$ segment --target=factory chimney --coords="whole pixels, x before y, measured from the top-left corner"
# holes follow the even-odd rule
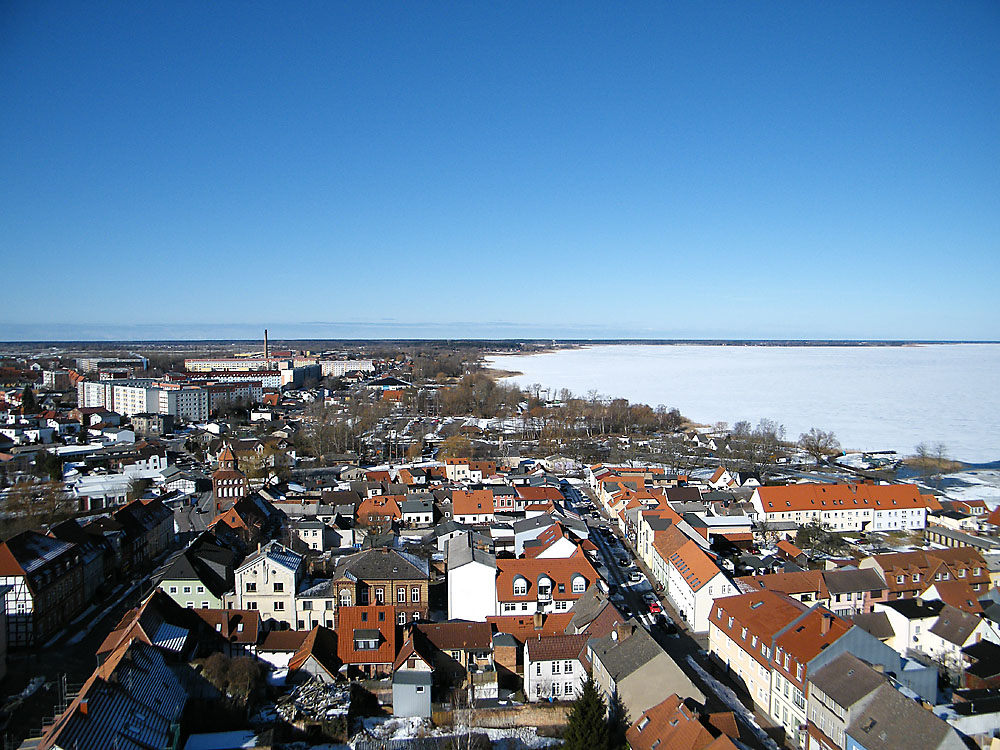
[[[269,358],[268,334],[266,327],[264,330],[264,354],[265,360]]]

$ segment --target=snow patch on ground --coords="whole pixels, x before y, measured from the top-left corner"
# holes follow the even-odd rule
[[[489,737],[494,747],[500,750],[532,750],[560,745],[560,741],[554,738],[539,736],[535,727],[517,727],[515,728],[476,728],[472,731],[484,733]]]
[[[736,716],[743,720],[757,737],[761,744],[769,750],[778,750],[776,743],[762,730],[751,712],[745,707],[732,690],[710,676],[692,656],[688,654],[687,662],[697,673],[699,677],[708,688],[733,711]]]
[[[368,717],[363,720],[363,728],[374,738],[382,740],[406,740],[429,735],[440,734],[429,721],[420,717]]]

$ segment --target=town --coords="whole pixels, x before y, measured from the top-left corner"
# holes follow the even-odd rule
[[[935,484],[949,466],[943,449],[922,448],[914,458],[885,453],[843,455],[835,436],[818,428],[794,439],[764,414],[758,424],[693,425],[677,409],[510,385],[483,366],[483,354],[502,345],[480,342],[269,342],[266,331],[260,345],[9,346],[0,359],[0,684],[5,748],[130,749],[548,747],[649,750],[870,750],[1000,748],[1000,509],[978,498],[949,499]]]

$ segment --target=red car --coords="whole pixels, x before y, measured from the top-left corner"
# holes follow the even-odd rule
[[[652,600],[648,602],[648,609],[651,614],[658,614],[662,612],[662,608],[659,601]]]

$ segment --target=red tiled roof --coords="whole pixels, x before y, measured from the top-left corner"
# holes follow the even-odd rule
[[[573,556],[568,558],[544,558],[498,559],[496,562],[498,571],[496,587],[498,601],[531,601],[537,597],[537,582],[543,576],[547,576],[552,582],[551,596],[555,600],[575,600],[580,598],[585,590],[598,579],[598,575],[585,556]],[[514,579],[522,576],[527,582],[527,595],[515,597],[513,593]],[[572,589],[573,578],[578,575],[584,578],[583,591],[574,593]],[[559,590],[560,584],[564,587],[564,591]]]
[[[464,515],[478,515],[494,513],[494,496],[490,490],[473,490],[469,491],[457,490],[452,493],[452,510],[453,516]]]
[[[529,637],[526,641],[526,645],[530,661],[540,661],[570,659],[577,659],[586,647],[587,642],[592,636],[588,634],[580,634],[578,635],[539,635],[533,638]]]
[[[928,507],[928,501],[914,484],[875,485],[871,484],[837,484],[804,483],[784,486],[763,486],[756,489],[765,513],[824,510],[913,508]]]
[[[395,607],[391,606],[367,605],[369,606],[341,606],[338,610],[337,632],[338,636],[337,655],[343,663],[352,665],[373,664],[392,664],[395,660],[397,649],[397,628]],[[375,650],[359,650],[355,648],[354,635],[355,631],[378,630],[380,634],[378,646]]]

